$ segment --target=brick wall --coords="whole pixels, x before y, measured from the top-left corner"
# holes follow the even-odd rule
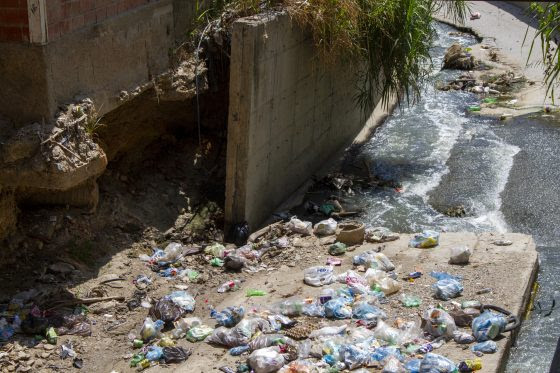
[[[106,19],[125,12],[151,2],[155,2],[159,0],[47,0],[48,40],[52,41],[65,34],[78,29],[84,26],[98,23]]]
[[[27,10],[27,0],[0,0],[0,42],[12,42],[29,41],[29,24]]]

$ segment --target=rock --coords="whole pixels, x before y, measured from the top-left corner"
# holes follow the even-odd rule
[[[75,267],[68,263],[63,262],[59,262],[57,263],[52,264],[47,268],[52,272],[62,274],[64,275],[70,273],[75,270]]]
[[[103,314],[108,312],[115,308],[118,304],[118,302],[114,300],[110,301],[104,302],[102,302],[94,304],[90,306],[90,310],[95,314]]]
[[[56,349],[56,346],[51,344],[46,344],[42,347],[46,350],[49,351]]]
[[[477,66],[477,62],[473,55],[468,55],[460,44],[455,43],[447,50],[444,58],[443,69],[452,69],[467,70],[471,70]]]
[[[240,257],[234,255],[230,255],[225,257],[224,262],[224,267],[227,269],[234,271],[240,271],[244,266],[244,260]]]

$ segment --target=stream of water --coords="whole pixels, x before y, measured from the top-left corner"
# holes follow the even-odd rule
[[[365,218],[371,225],[387,227],[395,231],[416,232],[428,228],[451,231],[513,231],[532,234],[538,246],[542,262],[538,280],[541,286],[537,299],[544,308],[550,307],[552,297],[559,296],[555,286],[560,277],[555,268],[560,268],[560,253],[557,248],[560,237],[560,151],[560,126],[558,122],[540,116],[516,118],[505,122],[468,113],[465,108],[472,103],[478,103],[480,99],[473,94],[464,92],[441,92],[434,89],[435,80],[446,80],[459,75],[458,71],[439,71],[445,50],[455,41],[465,45],[477,43],[473,37],[448,35],[453,29],[444,25],[437,25],[439,37],[433,49],[434,72],[431,81],[427,84],[421,101],[416,105],[396,111],[361,149],[358,156],[371,162],[372,173],[386,179],[397,180],[403,184],[403,193],[397,193],[390,189],[370,189],[358,192],[353,200],[367,211]],[[548,372],[560,332],[558,313],[555,309],[549,316],[535,311],[524,324],[507,366],[507,372]],[[462,218],[453,218],[438,212],[438,206],[465,205],[469,216]]]

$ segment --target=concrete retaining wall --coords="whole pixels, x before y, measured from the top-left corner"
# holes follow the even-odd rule
[[[284,13],[247,18],[236,22],[233,29],[231,66],[225,213],[227,223],[248,222],[252,230],[256,229],[284,200],[304,183],[335,153],[349,144],[363,127],[366,121],[354,100],[355,90],[354,71],[348,65],[341,65],[331,68],[324,67],[316,55],[311,36],[302,30]]]

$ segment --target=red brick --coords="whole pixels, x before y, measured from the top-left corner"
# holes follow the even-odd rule
[[[71,4],[71,13],[72,17],[79,15],[81,12],[81,4],[80,0],[73,0]]]
[[[87,25],[96,23],[96,13],[95,9],[84,14],[84,24]]]
[[[3,26],[5,27],[1,27],[2,31],[2,40],[5,41],[21,41],[21,27],[11,26]]]
[[[71,27],[70,25],[71,30],[75,30],[81,28],[84,24],[84,17],[83,15],[79,15],[74,17],[71,19]]]
[[[28,25],[28,17],[26,9],[19,9],[13,8],[1,9],[0,7],[0,24],[7,25]]]
[[[117,15],[118,13],[118,3],[116,3],[109,5],[107,8],[107,17],[111,17]]]
[[[71,17],[72,15],[72,3],[70,2],[64,2],[66,3],[62,3],[61,10],[62,8],[61,18],[59,19],[66,19]]]
[[[106,8],[100,8],[96,10],[96,22],[98,23],[102,21],[107,18],[107,15]]]
[[[22,32],[21,36],[21,40],[27,42],[29,42],[29,27],[27,26],[22,26],[21,31]]]

